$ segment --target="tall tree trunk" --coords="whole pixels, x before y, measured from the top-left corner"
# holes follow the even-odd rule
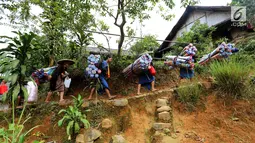
[[[120,34],[121,34],[118,46],[118,56],[121,56],[121,50],[123,49],[121,49],[123,45],[125,37],[124,28],[125,23],[126,25],[126,20],[124,8],[125,7],[124,4],[124,0],[118,0],[118,9],[122,12],[120,12],[122,20],[121,24],[119,26],[115,21],[115,25],[116,25],[118,26],[120,30]],[[117,20],[118,15],[116,18],[116,22]]]
[[[124,30],[124,25],[119,27],[120,29],[120,35],[121,33],[120,39],[118,45],[118,56],[121,56],[122,49],[121,49],[124,42],[125,35]]]

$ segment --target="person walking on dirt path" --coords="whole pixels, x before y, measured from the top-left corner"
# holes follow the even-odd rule
[[[47,96],[45,102],[49,102],[52,95],[52,92],[57,91],[60,97],[60,101],[58,102],[62,102],[64,101],[64,97],[63,99],[65,89],[64,80],[67,75],[65,74],[66,68],[67,70],[68,64],[66,63],[62,63],[64,64],[59,64],[58,66],[52,74],[51,78],[50,79],[50,91],[49,91]]]
[[[98,91],[99,94],[101,94],[105,91],[107,94],[109,99],[112,99],[116,97],[117,96],[112,96],[110,92],[110,88],[109,87],[106,79],[109,79],[110,77],[110,70],[109,63],[113,62],[112,61],[112,57],[111,55],[107,55],[105,60],[102,61],[102,63],[100,63],[99,68],[101,71],[101,73],[99,75],[100,84],[102,85]]]
[[[91,89],[89,97],[87,100],[91,100],[93,95],[94,94],[96,90],[95,90],[98,83],[99,83],[97,78],[93,78],[95,79],[92,79],[89,81],[91,85],[90,84],[91,88]],[[100,68],[97,72],[99,75],[101,72]]]
[[[141,94],[140,89],[141,91],[141,86],[146,86],[148,90],[155,91],[156,91],[155,86],[155,76],[151,75],[149,71],[150,68],[152,68],[153,64],[151,61],[149,68],[148,66],[148,70],[144,71],[143,73],[139,75],[139,79],[137,93],[138,95]]]

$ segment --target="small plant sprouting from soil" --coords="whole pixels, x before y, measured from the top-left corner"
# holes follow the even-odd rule
[[[76,137],[77,133],[79,133],[81,126],[82,123],[86,129],[90,127],[90,123],[89,122],[86,118],[86,115],[82,113],[80,108],[83,102],[83,101],[80,95],[78,95],[78,98],[73,97],[74,99],[74,106],[70,106],[66,109],[63,109],[59,111],[59,114],[64,113],[64,115],[62,119],[58,121],[58,126],[62,126],[65,122],[67,123],[66,130],[68,136],[69,136],[68,138],[74,141]]]

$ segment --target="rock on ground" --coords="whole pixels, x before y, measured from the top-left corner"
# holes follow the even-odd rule
[[[177,139],[173,139],[172,137],[168,136],[165,134],[161,132],[158,131],[157,130],[153,136],[153,138],[152,143],[179,143],[179,140]]]
[[[90,142],[91,142],[97,139],[101,136],[101,132],[95,129],[91,129],[87,130],[84,134],[85,138],[85,143]]]
[[[128,100],[126,99],[116,99],[112,101],[114,106],[121,106],[121,107],[129,105],[128,104]]]
[[[170,113],[165,111],[160,113],[159,112],[158,117],[159,119],[165,121],[169,121],[171,118]]]
[[[111,140],[110,143],[127,143],[127,142],[122,135],[114,135]]]
[[[109,119],[104,119],[102,122],[102,128],[107,129],[111,128],[113,124],[111,120]]]
[[[78,134],[76,137],[76,143],[85,143],[85,136],[82,134]]]
[[[171,111],[171,107],[167,106],[163,106],[159,108],[158,107],[157,112]]]
[[[168,102],[166,99],[159,99],[156,101],[156,105],[158,108],[163,106],[167,106]]]
[[[153,126],[154,129],[157,130],[162,130],[166,128],[168,128],[168,129],[172,127],[171,123],[154,123]]]

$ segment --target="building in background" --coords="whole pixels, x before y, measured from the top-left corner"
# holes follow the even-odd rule
[[[209,27],[214,26],[218,29],[212,33],[212,36],[213,40],[217,40],[217,39],[225,37],[231,40],[232,40],[245,34],[249,31],[252,30],[252,26],[249,23],[245,26],[237,27],[232,25],[231,18],[231,6],[188,6],[183,14],[179,20],[170,32],[168,36],[166,37],[164,42],[161,45],[156,51],[155,53],[155,57],[162,57],[163,53],[164,53],[171,50],[171,47],[175,44],[174,41],[176,41],[177,37],[181,37],[183,32],[189,32],[194,23],[198,20],[199,20],[201,24],[205,24],[206,23]]]

